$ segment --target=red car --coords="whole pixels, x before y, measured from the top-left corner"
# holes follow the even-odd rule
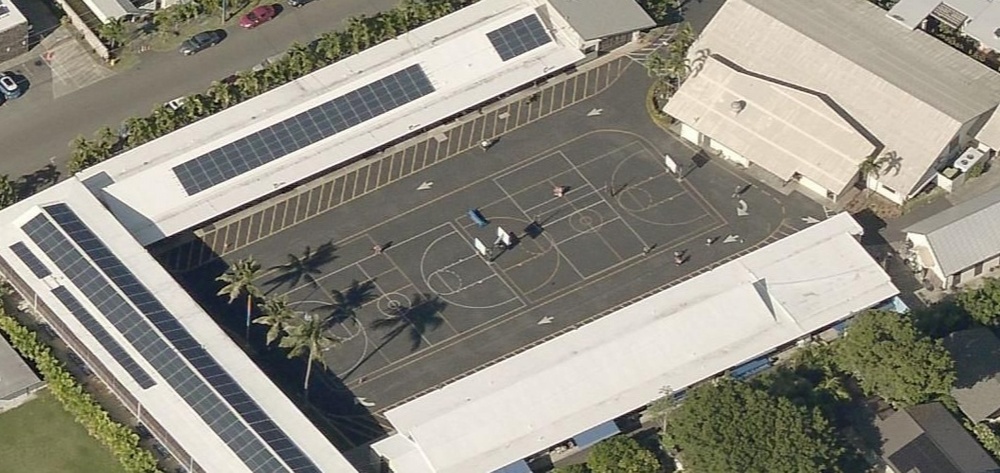
[[[273,5],[263,5],[255,8],[241,18],[240,17],[239,26],[250,29],[260,25],[274,18],[277,12]]]

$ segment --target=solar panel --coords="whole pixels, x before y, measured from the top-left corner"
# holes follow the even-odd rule
[[[54,288],[52,292],[68,310],[72,313],[97,340],[104,348],[126,371],[143,389],[148,389],[156,384],[146,371],[140,366],[135,361],[107,331],[100,324],[64,286]]]
[[[280,441],[273,441],[262,435],[260,418],[269,423],[270,419],[236,382],[177,321],[131,272],[78,217],[65,203],[43,207],[54,222],[93,260],[103,275],[79,253],[69,240],[41,214],[28,222],[23,229],[122,334],[174,389],[253,471],[268,472],[288,471],[247,427],[241,418],[289,465],[303,465],[291,471],[307,473],[320,473],[309,458],[280,430]],[[136,312],[112,287],[112,282],[142,313]],[[183,360],[204,377],[204,382]]]
[[[519,20],[487,33],[487,37],[503,61],[507,61],[539,47],[552,41],[544,26],[536,15],[531,14]]]
[[[367,121],[431,93],[435,90],[420,65],[415,64],[280,122],[178,165],[173,168],[174,173],[188,195],[193,195],[204,190]]]
[[[37,256],[22,242],[18,242],[9,247],[23,263],[28,266],[29,270],[34,274],[36,278],[41,279],[50,275],[50,272],[43,262],[39,260]]]

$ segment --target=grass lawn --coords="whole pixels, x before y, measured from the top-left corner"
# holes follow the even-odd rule
[[[37,398],[15,409],[0,415],[0,471],[7,473],[120,473],[124,470],[104,447],[88,435],[47,391],[42,391]]]

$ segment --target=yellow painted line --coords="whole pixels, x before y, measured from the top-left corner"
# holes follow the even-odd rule
[[[537,121],[602,91],[603,89],[590,93],[585,90],[583,96],[578,101],[576,97],[582,75],[586,89],[590,74],[595,73],[599,76],[599,69],[607,67],[608,71],[605,75],[606,88],[617,80],[617,75],[612,81],[610,71],[615,61],[612,61],[552,85],[538,92],[544,97],[546,91],[551,91],[548,112],[543,111],[543,103],[539,102],[537,109],[530,103],[523,124],[520,115],[523,100],[513,101],[478,118],[463,123],[459,126],[445,132],[450,134],[447,141],[460,140],[453,152],[450,148],[450,143],[442,147],[432,136],[423,141],[415,143],[402,151],[400,167],[405,165],[405,153],[412,151],[411,173],[454,155],[460,154],[478,145],[473,139],[476,122],[482,119],[483,125],[480,135],[485,139],[505,134]],[[403,177],[405,172],[400,171],[398,176],[389,176],[384,183],[376,182],[381,179],[383,160],[389,159],[388,168],[390,174],[395,167],[396,154],[381,158],[379,162],[373,164],[380,166],[374,185],[370,185],[370,165],[365,167],[366,171],[365,187],[363,191],[358,185],[360,178],[360,168],[335,177],[323,186],[331,185],[326,207],[318,206],[314,213],[307,206],[301,219],[297,218],[300,199],[305,198],[308,203],[314,189],[305,197],[300,196],[274,203],[252,215],[257,215],[274,208],[269,231],[261,229],[262,239],[265,233],[269,236],[315,216],[366,193],[381,188]],[[228,243],[228,246],[216,251],[215,255],[222,256],[245,245],[228,241],[230,231],[227,225],[225,239],[219,241],[220,228],[201,237],[203,242],[212,237],[214,243],[204,245],[213,248],[216,243]],[[354,185],[350,197],[347,197],[347,180],[354,173]],[[333,203],[338,181],[342,182],[339,202]],[[627,67],[631,62],[617,59],[620,71]],[[561,102],[557,106],[555,89],[561,85]],[[568,104],[566,94],[571,82],[573,86],[573,93]],[[418,169],[419,149],[423,143],[424,149],[421,164]],[[431,146],[436,146],[433,154],[434,162],[427,162]],[[491,134],[488,129],[489,114],[493,115],[493,129]],[[464,131],[466,127],[470,127],[469,143],[465,143]],[[295,200],[295,208],[289,221],[289,212],[292,206],[291,200]],[[279,217],[277,209],[281,204],[285,204]],[[505,119],[499,119],[500,114],[505,112],[509,115]],[[258,240],[247,238],[246,245]],[[503,120],[503,130],[497,128]],[[324,194],[320,192],[316,198],[321,198]],[[443,158],[441,148],[445,148]],[[532,116],[538,110],[537,116]]]

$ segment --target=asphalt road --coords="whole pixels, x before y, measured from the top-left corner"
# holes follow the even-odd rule
[[[364,13],[372,13],[393,7],[398,0],[316,0],[302,9],[287,8],[274,20],[254,30],[243,30],[235,26],[227,27],[228,38],[219,45],[194,56],[185,57],[173,51],[144,53],[139,65],[57,99],[52,98],[51,73],[46,65],[33,59],[21,66],[31,78],[31,88],[24,98],[0,107],[0,173],[16,177],[29,174],[53,162],[63,169],[70,152],[68,143],[78,135],[90,136],[105,124],[115,129],[125,118],[148,114],[156,104],[181,96],[206,90],[211,82],[251,67],[266,58],[283,52],[294,42],[308,42],[323,32],[340,29],[347,17]]]

